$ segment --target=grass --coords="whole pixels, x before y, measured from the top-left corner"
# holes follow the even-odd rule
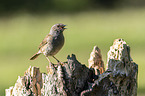
[[[1,43],[0,52],[0,77],[1,75],[0,84],[0,96],[3,96],[5,91],[4,90],[9,87],[14,85],[18,77],[19,76],[23,76],[24,72],[30,65],[40,67],[41,72],[46,72],[46,68],[45,68],[48,63],[45,57],[42,55],[34,61],[30,61],[29,59],[37,50],[38,45],[49,31],[52,25],[56,23],[63,23],[68,25],[67,27],[68,29],[64,32],[65,38],[65,44],[63,48],[56,56],[60,61],[66,61],[67,55],[71,54],[75,54],[80,62],[87,65],[87,61],[94,45],[98,45],[101,50],[105,64],[106,64],[107,52],[115,39],[119,38],[123,38],[128,44],[131,48],[131,55],[134,61],[139,65],[138,80],[138,96],[143,96],[145,88],[145,81],[144,83],[145,75],[142,73],[145,73],[145,67],[144,63],[145,53],[145,26],[144,28],[145,22],[145,13],[144,9],[130,9],[126,10],[102,11],[95,11],[83,12],[75,14],[62,14],[52,13],[40,15],[35,15],[24,13],[11,16],[3,17],[0,18],[0,39]],[[53,58],[50,57],[51,61],[54,62]]]

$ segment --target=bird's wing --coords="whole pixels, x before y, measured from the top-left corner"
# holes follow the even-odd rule
[[[42,47],[48,43],[50,43],[47,41],[50,41],[52,37],[52,35],[48,34],[43,40],[40,44],[38,48],[40,49]]]

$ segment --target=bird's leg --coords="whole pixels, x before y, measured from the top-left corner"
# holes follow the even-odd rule
[[[60,62],[56,57],[52,56],[59,64]]]
[[[50,64],[51,62],[48,57],[46,57],[49,62]]]
[[[59,61],[56,57],[52,56],[59,64],[63,65],[63,63]]]

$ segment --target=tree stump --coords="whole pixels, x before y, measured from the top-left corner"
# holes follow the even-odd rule
[[[107,68],[107,70],[105,71],[101,53],[100,49],[96,46],[94,48],[90,56],[89,63],[89,68],[82,64],[77,60],[75,55],[69,56],[67,58],[67,62],[63,62],[63,66],[62,64],[54,64],[52,63],[47,66],[47,73],[40,73],[39,68],[33,67],[29,67],[24,74],[24,76],[19,76],[17,81],[14,86],[10,87],[10,88],[5,90],[6,92],[6,96],[137,96],[137,83],[138,65],[134,62],[133,61],[130,55],[130,48],[123,39],[116,39],[110,49],[108,53]]]

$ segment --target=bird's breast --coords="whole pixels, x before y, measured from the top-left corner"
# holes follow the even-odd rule
[[[46,56],[53,56],[58,53],[61,48],[63,47],[64,43],[64,38],[63,33],[62,35],[54,36],[51,43],[47,45]]]

